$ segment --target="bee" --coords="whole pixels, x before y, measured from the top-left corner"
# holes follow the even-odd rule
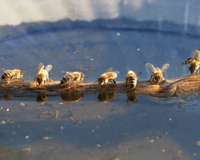
[[[98,101],[100,102],[107,103],[107,102],[112,100],[112,98],[113,100],[116,95],[116,90],[112,89],[111,90],[109,89],[110,90],[103,88],[101,88],[98,92]]]
[[[79,83],[77,84],[82,83],[83,80],[85,76],[82,72],[75,71],[77,72],[66,72],[66,74],[62,79],[60,83],[62,84],[66,83],[70,83],[70,87],[73,83]]]
[[[45,85],[46,82],[50,82],[49,76],[49,72],[52,68],[52,65],[47,65],[44,70],[44,66],[43,63],[40,63],[38,66],[38,73],[35,78],[33,82],[36,82],[36,85],[38,82],[40,88],[42,81]]]
[[[133,90],[136,86],[138,81],[139,75],[136,75],[134,71],[130,70],[129,70],[126,76],[126,80],[125,85],[129,85]]]
[[[111,84],[116,85],[115,77],[116,79],[117,77],[120,72],[118,71],[112,71],[113,68],[110,68],[106,70],[105,73],[102,74],[98,79],[98,87],[100,87],[102,85],[107,85],[108,82],[111,82]]]
[[[189,71],[191,72],[191,76],[196,70],[198,74],[199,72],[198,68],[199,70],[200,61],[200,51],[199,51],[196,49],[193,53],[192,57],[187,58],[185,62],[182,63],[182,65],[187,64],[185,65],[190,64]]]
[[[161,68],[161,69],[157,67],[155,69],[154,66],[152,64],[148,63],[146,63],[146,65],[153,73],[153,74],[150,79],[149,81],[153,84],[158,84],[164,81],[164,79],[163,74],[166,69],[168,69],[169,65],[170,64],[164,64]]]
[[[19,79],[23,80],[23,71],[18,69],[14,69],[12,70],[5,70],[3,75],[2,75],[1,79],[7,81],[15,79]]]

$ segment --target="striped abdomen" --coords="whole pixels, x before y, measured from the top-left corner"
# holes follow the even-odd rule
[[[67,83],[71,83],[71,79],[72,80],[70,76],[64,76],[61,80],[61,84]]]
[[[127,77],[128,84],[129,84],[131,88],[135,88],[137,83],[137,79],[134,78],[136,77],[131,76],[129,77]]]
[[[12,75],[8,73],[4,73],[1,78],[1,79],[5,79],[12,78],[11,76]]]

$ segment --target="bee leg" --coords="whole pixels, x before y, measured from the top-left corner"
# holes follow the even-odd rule
[[[69,84],[68,89],[70,89],[73,83],[73,82]]]
[[[116,86],[116,81],[114,79],[112,80],[115,86]]]
[[[126,78],[125,85],[126,87],[128,83],[128,78]]]
[[[150,80],[147,82],[150,82],[151,84],[153,76],[154,75],[151,75]]]
[[[33,83],[36,82],[37,84],[36,80],[36,78],[35,76]]]
[[[7,84],[10,84],[10,80],[8,78],[6,81]]]
[[[108,82],[108,79],[104,80],[104,85],[106,86]]]

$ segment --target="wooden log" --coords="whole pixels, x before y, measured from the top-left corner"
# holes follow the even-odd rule
[[[1,82],[0,83],[0,95],[1,97],[10,94],[14,96],[36,96],[36,93],[40,92],[44,92],[48,94],[49,95],[59,95],[63,92],[68,91],[68,94],[76,94],[78,93],[73,93],[74,89],[89,94],[89,93],[93,94],[96,92],[101,92],[102,94],[105,92],[129,92],[133,94],[134,93],[138,95],[142,95],[156,97],[172,97],[177,95],[181,95],[194,92],[199,90],[200,88],[200,75],[196,74],[192,75],[194,76],[186,76],[178,78],[170,79],[166,80],[165,84],[159,85],[153,85],[151,84],[147,81],[140,81],[137,85],[136,89],[132,90],[130,87],[124,86],[124,82],[117,82],[117,86],[110,85],[104,86],[103,85],[101,89],[98,89],[98,84],[93,82],[85,82],[81,84],[75,85],[77,84],[73,84],[70,89],[68,84],[62,85],[61,86],[60,81],[53,81],[48,84],[44,85],[39,88],[38,87],[34,82],[33,84],[33,80],[15,81],[10,81],[9,83]]]

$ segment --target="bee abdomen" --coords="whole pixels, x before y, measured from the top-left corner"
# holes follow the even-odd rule
[[[4,73],[1,78],[1,79],[5,79],[7,77],[5,73]]]
[[[135,83],[135,78],[133,77],[129,77],[128,82],[129,80],[129,86],[130,84],[131,88],[135,88],[136,84]]]
[[[69,78],[63,77],[61,81],[61,84],[68,83],[69,82]]]
[[[8,78],[8,74],[6,73],[4,73],[1,78],[1,79],[5,79]]]

